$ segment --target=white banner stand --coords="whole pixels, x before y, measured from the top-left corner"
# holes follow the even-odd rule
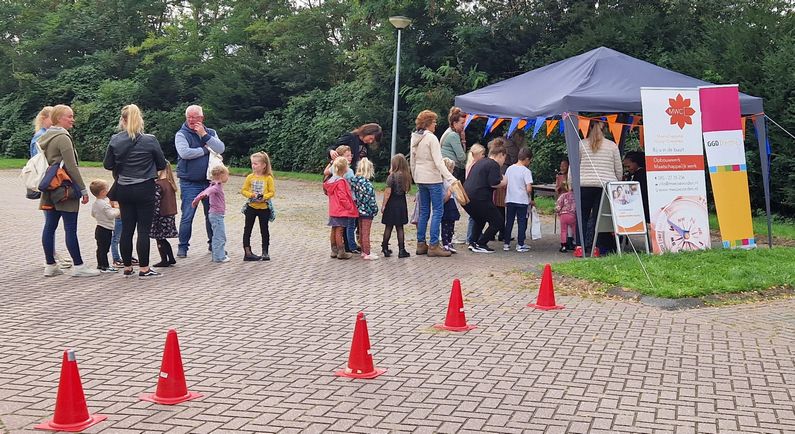
[[[592,256],[599,233],[610,233],[614,234],[618,255],[622,254],[619,236],[624,235],[644,235],[646,253],[649,253],[649,241],[644,212],[641,192],[639,183],[634,181],[607,182],[602,195],[595,228],[591,252]]]

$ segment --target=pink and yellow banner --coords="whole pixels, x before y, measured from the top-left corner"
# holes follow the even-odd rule
[[[707,206],[699,94],[696,89],[660,88],[641,88],[643,119],[642,137],[645,144],[648,197],[651,222],[650,236],[653,252],[660,253],[707,249],[711,246]]]
[[[703,136],[710,176],[722,241],[724,248],[754,248],[756,245],[753,231],[744,144],[744,137],[740,109],[738,85],[733,85],[699,87]]]

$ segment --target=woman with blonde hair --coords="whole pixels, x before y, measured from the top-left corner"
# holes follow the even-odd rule
[[[605,123],[598,121],[593,121],[587,137],[580,142],[580,184],[583,228],[584,240],[577,240],[580,242],[584,241],[584,248],[587,255],[590,251],[595,233],[596,220],[603,190],[607,182],[622,180],[623,168],[617,144],[604,137],[603,129]],[[603,242],[597,241],[600,246],[600,252],[604,252],[609,247],[607,239],[613,237],[606,237]],[[569,171],[568,180],[570,180],[572,171]]]
[[[417,230],[417,255],[428,254],[429,257],[451,257],[451,252],[444,250],[440,243],[440,232],[444,203],[444,194],[443,181],[453,182],[455,178],[446,167],[442,159],[441,147],[438,138],[434,135],[438,116],[433,111],[425,110],[419,113],[415,121],[416,129],[411,135],[410,164],[413,178],[418,187],[418,202],[419,210]],[[430,219],[430,244],[426,243],[426,231]]]
[[[29,153],[31,158],[39,153],[38,139],[52,126],[52,122],[50,116],[53,107],[49,106],[45,106],[39,112],[33,122],[34,128],[34,135],[31,140]]]
[[[53,191],[42,191],[40,201],[40,207],[45,213],[45,226],[42,233],[42,241],[46,259],[44,276],[55,276],[63,273],[55,260],[55,233],[61,219],[63,219],[66,245],[74,264],[72,276],[77,277],[87,277],[99,275],[99,271],[85,266],[81,257],[77,233],[77,221],[80,204],[88,204],[88,191],[78,168],[78,156],[68,130],[74,127],[74,114],[71,108],[65,105],[56,105],[50,112],[52,126],[38,139],[38,143],[47,160],[48,166],[61,162],[75,189],[80,192],[78,197],[68,194],[64,195],[65,190],[60,188]]]
[[[112,170],[116,183],[111,199],[118,202],[121,210],[122,232],[120,247],[125,277],[133,276],[132,259],[132,237],[137,228],[138,236],[136,246],[139,263],[139,278],[160,277],[160,273],[151,270],[149,265],[150,233],[155,205],[155,180],[158,176],[158,171],[165,170],[167,163],[159,143],[153,135],[144,134],[144,122],[140,109],[133,103],[122,108],[118,126],[120,132],[112,136],[103,163],[105,169]]]

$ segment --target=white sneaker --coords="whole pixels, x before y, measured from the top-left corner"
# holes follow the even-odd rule
[[[519,245],[516,247],[516,251],[519,252],[526,252],[530,251],[530,247],[526,245]]]
[[[504,244],[503,247],[503,251],[510,251],[510,245],[508,244]]]
[[[57,262],[56,264],[48,264],[45,266],[44,275],[46,277],[51,277],[64,274],[64,273]]]
[[[218,262],[225,263],[232,261],[230,260],[232,259],[228,256],[226,256],[220,261]]]
[[[375,260],[379,259],[379,257],[373,253],[372,253],[368,255],[362,255],[362,259],[367,260]]]
[[[84,264],[78,266],[74,266],[71,275],[73,277],[94,277],[100,275],[100,271],[96,269],[89,268]]]

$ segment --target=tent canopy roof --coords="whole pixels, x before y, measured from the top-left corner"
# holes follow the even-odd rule
[[[550,117],[567,111],[609,113],[622,112],[641,113],[640,87],[682,87],[691,88],[713,84],[678,73],[632,57],[605,47],[600,47],[585,53],[527,72],[455,98],[455,104],[465,112],[506,118],[521,117]],[[740,93],[741,114],[754,114],[763,112],[763,99]]]

